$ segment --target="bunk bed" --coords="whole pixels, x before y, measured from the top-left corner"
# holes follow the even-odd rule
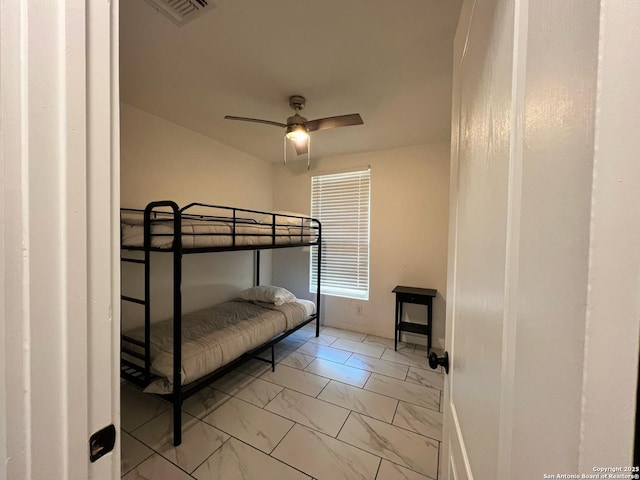
[[[122,301],[140,305],[145,309],[143,326],[121,331],[121,378],[173,404],[173,444],[181,444],[181,407],[183,401],[238,366],[253,358],[270,363],[275,370],[274,345],[301,328],[315,321],[315,334],[319,337],[320,299],[320,268],[316,269],[318,290],[315,303],[297,299],[289,292],[277,287],[260,285],[260,250],[316,246],[318,268],[321,264],[321,224],[315,218],[284,212],[268,212],[201,203],[191,203],[181,208],[173,201],[150,202],[144,209],[121,209],[121,234],[122,262],[137,264],[144,268],[144,292],[141,298],[122,294]],[[183,255],[212,252],[222,252],[248,250],[255,252],[255,287],[242,292],[239,297],[207,309],[188,314],[182,313],[182,295]],[[151,322],[150,284],[152,259],[155,252],[172,256],[172,269],[173,317],[161,322]],[[272,358],[266,359],[259,355],[269,350]],[[127,253],[141,251],[142,257]]]

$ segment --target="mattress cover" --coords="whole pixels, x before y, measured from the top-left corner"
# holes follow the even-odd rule
[[[246,352],[263,344],[272,338],[302,323],[309,315],[308,310],[315,310],[314,302],[307,301],[286,303],[280,306],[258,302],[249,302],[237,299],[182,316],[182,354],[181,377],[182,384],[187,384],[231,362]],[[151,325],[151,371],[160,377],[149,385],[144,391],[151,393],[171,393],[173,386],[173,320],[166,320]],[[144,328],[140,327],[125,333],[131,337],[141,340],[144,338]]]
[[[231,221],[190,219],[183,219],[181,223],[182,243],[183,248],[197,248],[238,246],[281,245],[314,242],[317,235],[316,231],[307,220],[302,221],[297,225],[278,224],[251,222],[234,223]],[[122,216],[121,221],[122,247],[144,247],[144,222],[141,216]],[[171,248],[173,243],[173,221],[163,220],[151,220],[151,246],[155,248]],[[232,242],[235,236],[235,244]]]

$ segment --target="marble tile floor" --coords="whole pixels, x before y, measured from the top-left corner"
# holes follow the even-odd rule
[[[394,351],[393,340],[327,327],[317,337],[309,325],[279,344],[276,351],[276,372],[271,372],[269,364],[251,361],[187,400],[183,406],[183,443],[177,447],[172,446],[170,405],[155,397],[142,393],[123,382],[121,401],[122,450],[121,463],[123,480],[426,480],[438,478],[438,461],[442,431],[442,405],[443,373],[429,368],[424,347],[403,343]]]

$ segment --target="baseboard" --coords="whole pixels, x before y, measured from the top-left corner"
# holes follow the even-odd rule
[[[401,340],[406,341],[404,342],[420,345],[424,345],[426,349],[427,336],[423,335],[415,334],[408,332],[401,332]],[[432,338],[432,348],[444,349],[445,343],[444,338]]]

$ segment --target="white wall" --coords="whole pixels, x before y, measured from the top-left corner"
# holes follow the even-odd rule
[[[181,206],[194,201],[252,209],[272,210],[274,165],[131,106],[123,103],[121,110],[121,203],[122,207],[143,208],[152,200],[173,200]],[[183,297],[183,311],[190,311],[227,300],[244,288],[251,286],[253,281],[253,254],[249,252],[223,252],[184,256]],[[167,318],[171,311],[171,260],[169,255],[160,253],[153,256],[152,276],[152,317],[156,319]],[[123,267],[123,292],[133,296],[142,295],[142,267],[126,263]],[[262,256],[261,283],[270,283],[271,257],[266,251]],[[141,308],[123,304],[123,318],[141,319]]]
[[[122,104],[121,121],[121,203],[123,207],[143,208],[151,200],[170,199],[182,205],[188,202],[199,201],[256,209],[287,210],[308,213],[310,208],[310,175],[368,165],[372,167],[370,300],[360,301],[325,296],[323,303],[325,324],[392,338],[395,300],[391,291],[397,284],[438,289],[439,294],[434,303],[434,345],[441,344],[444,334],[446,271],[449,144],[426,145],[315,160],[310,171],[301,163],[271,164],[126,104]],[[253,257],[248,251],[185,256],[184,310],[189,311],[228,299],[252,283]],[[273,256],[273,283],[289,289],[299,297],[315,299],[308,291],[308,252],[303,249],[287,249],[262,253],[261,283],[271,283],[271,256]],[[162,254],[155,254],[152,287],[153,319],[166,318],[170,312],[171,258]],[[140,266],[124,264],[123,269],[123,291],[130,295],[141,296]],[[406,305],[406,314],[411,321],[424,321],[426,307]],[[142,313],[138,306],[124,305],[123,317],[140,321]],[[363,303],[363,316],[355,316],[355,303]],[[417,336],[413,340],[423,343],[425,337]]]
[[[306,213],[310,211],[310,176],[371,165],[371,239],[370,262],[370,299],[365,301],[323,296],[323,324],[391,338],[394,334],[395,296],[390,292],[397,284],[438,289],[438,296],[434,304],[434,346],[444,337],[448,212],[449,170],[449,143],[424,145],[321,159],[312,162],[312,170],[306,171],[306,161],[275,169],[274,208]],[[291,290],[299,297],[315,299],[308,291],[308,253],[301,249],[296,252],[274,251],[273,270],[273,282]],[[411,321],[424,321],[426,307],[405,305]],[[358,317],[355,313],[357,304],[363,305],[363,315]],[[417,336],[416,341],[425,341],[425,337]]]
[[[143,208],[150,200],[171,199],[182,205],[195,200],[245,208],[271,208],[273,167],[271,163],[245,153],[122,102],[121,115],[121,165],[121,191],[122,207]]]

